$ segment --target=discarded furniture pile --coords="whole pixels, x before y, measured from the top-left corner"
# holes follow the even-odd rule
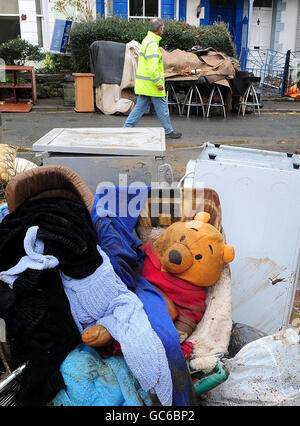
[[[41,406],[140,406],[257,405],[299,405],[299,324],[289,325],[289,306],[282,312],[283,304],[289,305],[295,290],[295,264],[277,271],[270,258],[271,272],[267,269],[268,262],[254,262],[254,270],[243,268],[238,278],[238,288],[233,288],[232,272],[241,265],[247,253],[252,247],[245,239],[246,230],[232,222],[228,209],[235,215],[235,223],[247,222],[248,218],[240,218],[240,200],[227,199],[228,178],[243,184],[245,180],[232,173],[243,172],[251,161],[259,163],[256,150],[246,150],[247,159],[239,168],[232,157],[242,155],[229,148],[205,144],[197,162],[190,161],[181,183],[167,193],[165,186],[133,184],[121,186],[100,184],[94,194],[80,175],[70,168],[57,164],[39,166],[17,157],[17,148],[2,144],[0,155],[0,179],[2,183],[0,220],[0,405]],[[297,159],[277,153],[272,159],[284,176],[292,177],[290,169]],[[233,322],[233,309],[236,315],[275,328],[286,326],[281,331],[267,333],[241,322]],[[263,290],[269,292],[259,299],[265,311],[261,317],[255,284],[264,282]],[[223,166],[228,170],[222,181],[214,181],[218,173],[207,173],[216,167],[220,171]],[[272,168],[263,161],[255,169],[254,178]],[[203,182],[201,173],[206,173],[211,187],[193,185],[194,180]],[[233,304],[233,294],[244,308],[241,313]],[[249,272],[258,274],[254,284],[247,279]],[[259,191],[253,189],[248,180],[248,192],[259,196]],[[297,185],[297,170],[293,169],[293,182]],[[269,219],[264,231],[273,231]],[[268,248],[266,240],[263,247],[256,247],[257,252]],[[280,282],[287,287],[282,294]],[[268,278],[271,273],[275,276],[271,283]],[[245,290],[251,292],[245,301]],[[246,309],[251,302],[256,308]],[[275,319],[269,312],[278,312]]]
[[[99,189],[94,196],[79,175],[64,166],[29,166],[27,170],[10,177],[6,185],[4,207],[0,225],[1,240],[0,303],[0,315],[5,325],[1,356],[3,366],[6,371],[1,375],[0,398],[4,405],[36,406],[41,405],[157,405],[166,406],[197,405],[202,391],[216,384],[195,387],[192,373],[202,367],[204,383],[209,370],[213,375],[222,370],[217,353],[225,351],[229,343],[231,329],[230,292],[230,276],[228,267],[220,268],[211,283],[210,292],[187,282],[167,272],[164,279],[183,285],[180,291],[186,296],[186,308],[181,312],[173,297],[176,292],[156,288],[151,281],[156,282],[143,268],[148,251],[141,244],[150,242],[149,231],[158,233],[158,229],[151,224],[152,217],[141,213],[151,200],[148,187],[141,188],[140,215],[132,216],[128,207],[133,196],[128,193],[127,216],[115,215],[106,210],[106,199]],[[211,232],[210,245],[221,244],[214,255],[223,260],[223,238],[221,234],[221,211],[217,193],[208,189],[205,195],[205,222],[209,221],[217,227],[206,225]],[[206,317],[218,317],[214,291],[223,292],[227,308],[225,318],[223,313],[221,335],[213,322]],[[194,219],[194,212],[188,225],[200,229],[204,224],[202,217]],[[187,246],[183,245],[189,259],[188,270],[195,264],[199,268],[199,260],[193,258]],[[193,311],[190,296],[199,292],[199,308]],[[193,325],[188,334],[178,332],[175,323],[176,319],[184,327]],[[212,340],[218,333],[218,348],[212,348],[207,339],[208,334]],[[166,223],[180,219],[170,216],[160,227],[160,234],[166,230]],[[151,258],[160,274],[159,261],[153,251]],[[187,243],[195,231],[187,227]],[[179,264],[169,255],[170,268]],[[117,191],[117,200],[123,199],[121,186]],[[91,394],[87,389],[96,387],[98,391]],[[211,301],[206,313],[206,297]],[[199,332],[202,319],[207,323]],[[232,254],[223,261],[232,261]],[[186,364],[192,353],[191,364]]]
[[[231,110],[237,109],[239,113],[258,111],[262,101],[258,97],[256,86],[260,79],[254,78],[251,73],[245,72],[241,75],[239,61],[211,48],[203,49],[199,47],[195,47],[188,51],[177,49],[170,52],[161,48],[165,69],[165,75],[167,99],[171,112],[189,116],[191,114],[200,111],[203,117],[210,117],[212,112],[223,115],[225,119]],[[107,41],[95,41],[90,47],[90,69],[94,75],[95,101],[96,107],[105,114],[121,113],[126,115],[130,113],[135,103],[134,87],[140,44],[134,40],[126,44]]]

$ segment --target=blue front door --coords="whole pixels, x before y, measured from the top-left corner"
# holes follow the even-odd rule
[[[235,39],[235,32],[236,10],[236,0],[211,0],[210,3],[210,26],[215,22],[223,22],[228,24],[228,28],[233,40]]]

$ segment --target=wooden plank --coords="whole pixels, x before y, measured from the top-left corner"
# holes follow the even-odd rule
[[[4,104],[0,104],[0,112],[10,112],[19,113],[17,112],[23,113],[30,112],[32,108],[32,104],[31,103],[17,102],[10,102],[12,103],[5,102]]]
[[[117,156],[126,155],[140,155],[163,156],[166,150],[165,143],[165,134],[163,128],[158,127],[156,128],[72,128],[54,129],[39,140],[33,144],[33,150],[38,151],[90,154],[117,155]]]
[[[9,83],[0,83],[0,88],[30,88],[31,90],[32,86],[30,83],[24,83],[18,84],[18,83],[14,85],[15,84]]]
[[[30,66],[26,66],[10,65],[0,65],[0,69],[2,70],[4,69],[8,71],[30,71],[35,67]]]

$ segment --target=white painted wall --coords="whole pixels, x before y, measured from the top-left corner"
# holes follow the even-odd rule
[[[200,24],[200,18],[202,18],[202,16],[199,16],[199,18],[197,18],[197,7],[199,4],[199,0],[189,0],[187,1],[186,18],[186,22],[191,25],[199,26]],[[205,8],[202,8],[202,12],[203,14],[203,9]]]
[[[21,38],[28,41],[36,46],[38,43],[37,24],[36,13],[35,0],[19,0],[20,29],[21,33]],[[55,18],[57,18],[56,13],[53,8],[54,6],[55,0],[42,0],[42,6],[44,19],[43,20],[43,32],[44,50],[47,51],[49,50],[51,43],[54,26],[55,22]],[[26,20],[21,19],[22,14],[26,15]],[[62,19],[65,17],[61,16],[60,18]]]
[[[21,38],[28,41],[34,45],[38,44],[37,28],[36,19],[36,13],[35,0],[19,0],[20,27],[21,34]],[[21,19],[22,14],[26,15],[26,20]]]
[[[286,10],[282,12],[282,18],[281,22],[284,23],[284,30],[280,34],[280,44],[282,44],[282,53],[290,49],[295,52],[296,48],[296,42],[297,32],[298,20],[299,4],[299,0],[286,0]]]
[[[296,57],[300,58],[300,8],[299,6],[298,15],[297,29],[296,38],[295,47],[296,53]]]

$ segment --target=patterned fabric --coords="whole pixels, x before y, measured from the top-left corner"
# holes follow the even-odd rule
[[[15,162],[16,155],[17,151],[18,148],[11,145],[4,144],[0,144],[0,182],[3,184],[7,184],[11,178],[15,176],[16,175]]]
[[[6,201],[5,194],[6,188],[6,184],[3,184],[1,181],[0,184],[0,204],[4,203]]]
[[[161,232],[173,223],[179,221],[183,221],[192,220],[196,213],[203,211],[210,213],[210,219],[209,223],[221,232],[221,222],[222,218],[220,202],[218,195],[214,190],[207,188],[192,189],[176,188],[152,188],[148,197],[148,203],[145,204],[138,221],[138,225],[137,229],[142,240],[145,241],[142,237],[147,229],[151,232],[151,238],[154,238],[153,233],[157,228]]]

